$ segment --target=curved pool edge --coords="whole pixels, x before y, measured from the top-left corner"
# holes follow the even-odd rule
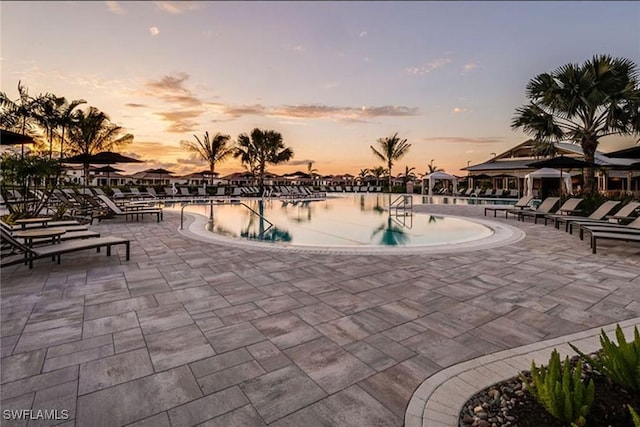
[[[242,240],[206,231],[205,226],[208,220],[206,216],[197,213],[185,211],[184,229],[177,228],[179,233],[192,239],[205,242],[222,244],[249,249],[257,249],[281,252],[310,253],[323,254],[401,255],[414,254],[441,254],[473,251],[494,248],[508,245],[518,242],[526,237],[526,233],[519,228],[494,221],[463,216],[446,214],[446,215],[427,212],[415,212],[416,215],[429,215],[444,216],[473,222],[490,228],[493,232],[490,236],[466,242],[424,245],[415,245],[399,247],[381,246],[377,247],[296,245],[276,244],[256,241]]]

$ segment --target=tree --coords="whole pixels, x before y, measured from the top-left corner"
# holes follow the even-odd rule
[[[35,123],[34,111],[35,105],[35,100],[28,93],[28,89],[18,81],[18,98],[14,101],[9,98],[4,92],[0,92],[0,106],[2,109],[0,116],[0,125],[7,130],[13,130],[25,136]],[[22,145],[21,152],[21,156],[24,157],[24,145]]]
[[[361,169],[358,175],[359,178],[361,182],[361,184],[364,184],[366,176],[369,174],[369,169],[365,168],[363,169]]]
[[[407,183],[412,180],[416,179],[416,175],[412,172],[415,170],[415,167],[411,167],[405,166],[405,170],[404,173],[401,173],[404,189],[405,187],[405,193],[406,191]]]
[[[392,169],[394,162],[403,157],[408,151],[411,146],[406,139],[402,139],[398,138],[397,133],[392,136],[378,139],[377,142],[379,146],[377,150],[372,144],[371,149],[375,156],[381,160],[386,162],[389,174],[389,192],[391,192],[392,186]]]
[[[103,113],[94,107],[89,107],[86,113],[81,110],[77,110],[73,115],[73,126],[69,129],[70,151],[74,154],[91,155],[103,151],[109,151],[114,147],[124,145],[132,142],[134,137],[130,134],[120,135],[123,130],[123,128],[111,122],[107,114]],[[85,183],[88,182],[89,174],[89,163],[84,163],[84,175]]]
[[[233,157],[240,158],[244,166],[255,176],[259,178],[260,193],[263,194],[264,190],[264,178],[267,164],[279,164],[290,160],[293,156],[293,152],[291,148],[285,146],[281,134],[275,131],[255,128],[251,133],[250,136],[245,133],[239,135]]]
[[[585,161],[593,165],[595,153],[601,138],[611,135],[640,136],[640,92],[637,65],[627,58],[613,58],[608,55],[597,55],[581,64],[566,64],[549,73],[542,73],[530,80],[526,87],[526,95],[529,100],[528,104],[517,109],[511,125],[513,129],[521,129],[541,143],[553,144],[558,141],[567,140],[581,145]],[[585,168],[585,193],[593,193],[597,191],[593,168]]]
[[[433,164],[434,160],[433,158],[427,166],[428,168],[427,174],[430,174],[438,171],[442,171],[444,170],[440,168]]]
[[[375,166],[377,167],[374,167],[369,170],[376,178],[376,185],[379,185],[379,181],[381,177],[385,175],[387,171],[384,167],[380,166]]]
[[[52,94],[49,93],[38,96],[34,101],[34,109],[33,114],[35,119],[45,131],[45,134],[49,144],[49,159],[51,159],[53,154],[53,141],[55,131],[61,121],[61,114],[60,110],[64,102],[64,98],[57,97]]]
[[[315,168],[313,168],[313,161],[309,161],[307,167],[307,172],[311,178],[314,183],[315,183],[315,181],[316,173],[319,171]]]
[[[65,131],[74,126],[74,110],[79,106],[86,103],[86,101],[82,99],[77,100],[67,101],[66,98],[62,97],[62,103],[59,108],[59,114],[58,116],[59,120],[58,125],[61,129],[60,134],[60,159],[63,159],[64,153]]]
[[[214,137],[210,138],[209,133],[205,132],[204,138],[201,140],[195,135],[196,142],[188,141],[181,141],[181,146],[187,150],[197,155],[209,164],[211,175],[211,179],[210,184],[213,185],[215,167],[218,162],[222,162],[234,154],[234,149],[233,145],[228,145],[230,142],[230,136],[225,134],[216,133]]]

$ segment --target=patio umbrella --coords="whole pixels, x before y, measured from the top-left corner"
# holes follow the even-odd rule
[[[28,135],[24,135],[10,131],[2,129],[0,129],[0,145],[21,145],[21,156],[24,157],[24,144],[31,144],[35,143],[34,139]]]
[[[551,168],[560,170],[560,175],[562,178],[562,169],[581,169],[592,166],[590,163],[580,159],[574,157],[570,157],[561,155],[556,157],[551,158],[535,162],[528,164],[527,166],[535,168]],[[560,194],[562,194],[562,179],[560,179]]]
[[[162,168],[157,168],[155,169],[150,169],[144,172],[146,172],[146,173],[159,175],[161,179],[163,179],[165,175],[173,175],[174,173],[175,172]]]

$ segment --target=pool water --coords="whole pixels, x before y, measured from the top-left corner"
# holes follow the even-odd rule
[[[207,220],[205,227],[207,232],[243,240],[255,240],[285,245],[306,246],[371,247],[388,246],[427,246],[468,242],[489,237],[494,233],[492,229],[480,223],[457,218],[406,212],[402,210],[392,211],[385,209],[389,204],[388,194],[349,194],[315,201],[298,201],[242,199],[242,204],[209,205],[209,204],[186,206],[185,211],[205,216]],[[422,198],[414,196],[415,203]]]

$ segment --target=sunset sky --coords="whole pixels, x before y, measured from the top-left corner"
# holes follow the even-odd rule
[[[279,131],[296,156],[289,164],[270,169],[277,173],[305,170],[310,160],[321,174],[349,173],[357,175],[360,169],[381,165],[368,148],[379,138],[397,134],[412,144],[409,154],[394,167],[394,175],[409,166],[424,174],[430,161],[451,173],[460,174],[460,168],[485,160],[527,139],[526,135],[509,127],[516,107],[525,103],[525,86],[532,77],[570,62],[581,63],[596,54],[626,57],[640,64],[640,2],[501,2],[151,2],[111,1],[103,2],[0,2],[1,30],[1,90],[13,99],[17,98],[17,85],[20,80],[32,96],[48,92],[71,99],[85,99],[135,136],[134,143],[120,150],[146,160],[146,164],[117,166],[132,172],[152,167],[165,167],[179,173],[203,169],[205,163],[192,159],[180,146],[180,140],[194,140],[193,135],[224,133],[233,138],[256,127]],[[632,145],[634,138],[615,138],[601,142],[602,152]],[[242,170],[236,159],[217,166],[222,174]]]

